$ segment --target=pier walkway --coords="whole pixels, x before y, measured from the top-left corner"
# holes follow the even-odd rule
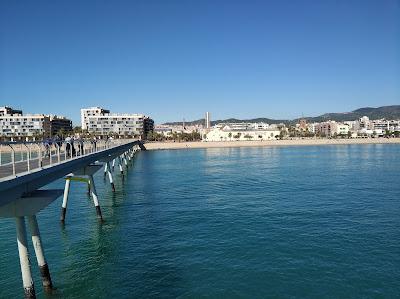
[[[51,144],[46,144],[37,142],[25,143],[0,143],[0,217],[16,218],[16,231],[22,278],[25,298],[36,298],[30,267],[25,219],[27,219],[32,237],[33,246],[41,274],[43,287],[47,292],[53,289],[49,268],[46,261],[38,224],[36,214],[63,194],[63,198],[60,221],[65,222],[68,198],[71,181],[76,180],[86,182],[95,207],[98,219],[102,222],[102,216],[98,196],[92,174],[104,167],[104,174],[108,179],[114,192],[113,171],[116,166],[122,175],[125,169],[133,159],[136,152],[141,149],[145,149],[141,141],[137,140],[107,140],[71,142],[59,142]],[[65,178],[65,188],[55,190],[39,189],[60,178]]]

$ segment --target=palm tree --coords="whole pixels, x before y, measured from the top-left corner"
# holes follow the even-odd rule
[[[233,133],[229,132],[228,136],[231,141],[232,135],[232,134]]]
[[[66,134],[66,132],[64,128],[61,128],[58,132],[59,137],[62,139],[63,139],[65,134]]]
[[[254,137],[250,136],[252,135],[247,134],[243,137],[246,138],[248,140],[249,140]]]
[[[239,131],[237,134],[233,136],[235,139],[239,139],[241,135],[241,134]]]
[[[75,126],[73,129],[73,133],[76,134],[81,134],[82,132],[82,130],[80,126]]]

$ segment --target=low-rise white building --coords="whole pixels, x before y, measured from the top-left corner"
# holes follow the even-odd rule
[[[203,141],[224,141],[247,140],[257,140],[261,141],[266,140],[273,140],[277,139],[280,135],[280,130],[276,129],[256,129],[252,128],[244,129],[238,129],[238,126],[226,125],[222,127],[218,127],[214,128],[205,134]]]
[[[173,131],[171,127],[161,125],[157,125],[156,127],[155,125],[154,132],[155,132],[159,134],[161,134],[165,136],[166,137],[171,136]]]

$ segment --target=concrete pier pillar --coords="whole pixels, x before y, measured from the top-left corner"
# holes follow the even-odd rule
[[[36,215],[27,216],[30,229],[32,236],[32,240],[34,249],[41,275],[43,287],[47,291],[51,290],[53,287],[48,265],[45,259],[44,252],[42,246],[39,228],[37,220]]]
[[[105,163],[104,168],[104,177],[106,177],[108,170],[108,163]]]
[[[115,159],[113,159],[112,164],[112,171],[114,171],[115,163]]]
[[[115,186],[113,180],[112,174],[110,170],[110,167],[108,167],[107,170],[110,183],[114,192],[115,192]],[[109,162],[106,163],[109,164]]]
[[[70,179],[68,178],[66,178],[65,186],[64,191],[62,206],[60,218],[60,221],[64,222],[65,220],[67,206],[68,200],[69,191],[70,187]]]
[[[89,177],[89,181],[91,193],[96,210],[97,216],[100,219],[98,220],[102,220],[102,216],[101,211],[99,204],[96,188],[94,182],[93,176],[91,174]]]
[[[24,217],[16,217],[17,242],[18,246],[22,278],[25,298],[36,298],[34,286],[31,273],[29,257],[26,230],[25,221]]]
[[[121,173],[123,176],[123,169],[122,164],[121,157],[118,157],[119,167]]]
[[[126,167],[128,167],[128,165],[126,157],[126,153],[124,153],[122,157],[123,157],[123,160]]]

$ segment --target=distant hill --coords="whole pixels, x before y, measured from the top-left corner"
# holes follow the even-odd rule
[[[303,117],[309,122],[320,122],[329,120],[342,121],[348,121],[355,120],[363,116],[367,116],[371,119],[379,119],[383,118],[390,119],[400,119],[400,105],[394,105],[390,106],[384,106],[376,108],[368,107],[358,109],[351,112],[335,113],[328,113],[315,117]],[[271,124],[284,123],[286,124],[291,123],[295,123],[300,119],[286,120],[279,120],[267,118],[241,119],[230,118],[228,119],[211,121],[211,125],[224,122],[235,123],[245,122],[248,123],[263,122]],[[192,125],[204,124],[205,120],[203,118],[198,120],[190,121],[186,121],[185,124],[189,126]],[[164,125],[181,125],[183,122],[169,122]]]
[[[329,120],[341,121],[345,121],[354,120],[364,116],[370,117],[368,118],[373,119],[379,119],[383,118],[390,119],[400,119],[400,105],[393,105],[391,106],[384,106],[376,108],[369,107],[363,108],[358,109],[351,112],[339,113],[327,113],[320,116],[314,117],[305,117],[310,122],[319,122]]]
[[[224,122],[227,123],[227,122],[232,123],[240,123],[244,122],[249,123],[263,122],[271,124],[274,123],[280,123],[284,122],[285,123],[289,121],[285,120],[277,120],[266,118],[245,119],[239,120],[241,119],[230,118],[228,119],[211,121],[211,125],[215,125],[215,124]],[[205,123],[205,119],[197,119],[199,120],[189,121],[185,121],[185,125],[189,126],[194,125],[204,124]],[[180,122],[169,122],[163,124],[165,125],[182,125],[182,121]]]

